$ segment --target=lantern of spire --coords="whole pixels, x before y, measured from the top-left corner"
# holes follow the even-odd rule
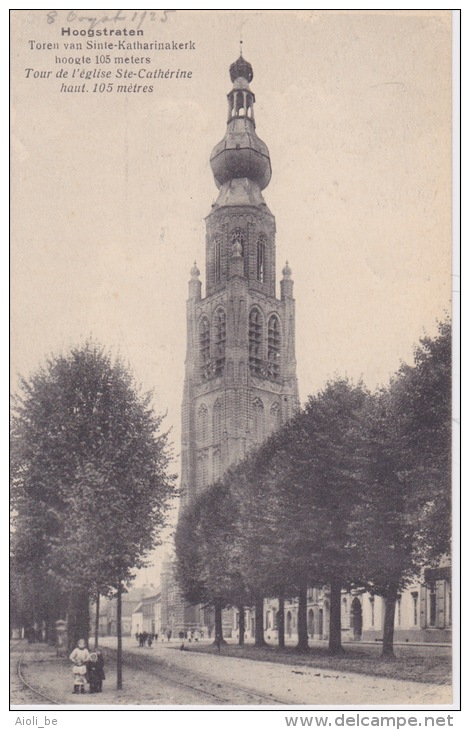
[[[249,85],[253,77],[253,69],[250,63],[244,59],[240,52],[240,57],[230,67],[230,77],[234,86],[228,94],[228,113],[227,130],[223,140],[214,147],[211,155],[210,162],[215,181],[218,188],[233,180],[240,179],[247,179],[253,183],[261,190],[268,186],[271,176],[271,167],[269,151],[266,145],[257,135],[255,130],[254,111],[255,96],[251,90]]]

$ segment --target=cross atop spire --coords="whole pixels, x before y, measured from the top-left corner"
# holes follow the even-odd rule
[[[240,40],[240,56],[244,55],[242,53],[243,48],[242,50],[242,48],[243,42],[244,41]]]

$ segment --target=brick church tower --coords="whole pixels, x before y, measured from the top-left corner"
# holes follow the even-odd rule
[[[182,412],[182,500],[184,505],[223,474],[228,467],[238,460],[291,417],[298,403],[294,339],[295,327],[295,308],[290,268],[286,263],[280,287],[280,300],[276,297],[275,220],[261,195],[272,177],[268,146],[257,136],[254,115],[255,96],[249,87],[253,77],[253,67],[241,56],[229,69],[233,87],[228,94],[228,117],[226,134],[211,152],[210,163],[219,194],[206,220],[206,293],[202,298],[198,266],[192,268],[187,305],[187,341],[186,370]]]
[[[183,507],[221,476],[230,465],[241,459],[292,416],[298,404],[295,352],[295,307],[290,268],[286,262],[280,286],[280,298],[276,297],[275,220],[261,194],[272,178],[268,146],[257,136],[254,115],[255,96],[249,87],[253,77],[253,67],[241,56],[229,67],[233,88],[228,94],[228,117],[226,134],[211,152],[210,163],[219,194],[206,220],[206,290],[203,298],[199,270],[195,263],[192,269],[187,304],[187,342],[185,379],[182,408],[181,501]],[[162,582],[162,628],[164,615],[174,635],[183,630],[210,626],[209,610],[185,604],[173,580],[168,580],[170,564],[166,562]],[[224,633],[231,628],[231,613],[227,611],[224,617]]]

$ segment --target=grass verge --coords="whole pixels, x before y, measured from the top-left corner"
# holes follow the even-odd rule
[[[434,684],[450,684],[452,677],[451,648],[426,646],[420,647],[407,647],[399,646],[395,648],[396,659],[381,659],[381,645],[344,645],[344,653],[338,656],[330,656],[326,647],[312,647],[306,652],[298,652],[293,646],[282,649],[270,646],[258,647],[251,645],[240,646],[232,644],[226,644],[221,647],[220,655],[235,657],[257,661],[265,661],[292,665],[296,667],[311,667],[329,671],[333,674],[340,672],[347,672]],[[185,650],[189,651],[219,655],[219,651],[212,645],[196,644],[186,644]]]

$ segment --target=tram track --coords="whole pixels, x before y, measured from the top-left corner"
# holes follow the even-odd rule
[[[61,704],[61,703],[53,699],[39,690],[33,687],[24,677],[22,671],[22,662],[27,649],[24,649],[21,654],[17,662],[16,674],[20,682],[22,687],[26,687],[28,691],[41,698],[45,701],[44,704],[57,705]]]
[[[156,706],[163,704],[207,704],[223,706],[230,705],[282,705],[286,703],[266,694],[230,682],[209,678],[190,669],[173,666],[153,655],[139,656],[134,652],[123,650],[123,665],[132,671],[141,672],[158,680],[158,687],[160,691],[166,688],[181,689],[188,699],[185,701],[168,703],[160,700]],[[90,704],[99,706],[96,695],[92,696],[93,701],[81,695],[78,702],[72,701],[61,692],[56,694],[43,687],[37,688],[31,682],[30,677],[26,678],[24,668],[34,671],[35,665],[39,668],[46,659],[35,656],[25,646],[16,663],[16,676],[20,685],[19,690],[22,702],[17,704],[75,705]],[[117,659],[117,650],[106,646],[106,658],[111,670]],[[113,704],[111,697],[100,697],[103,704]],[[26,702],[25,691],[30,694],[32,700]],[[141,703],[152,705],[151,700]],[[25,656],[30,660],[26,665]],[[119,698],[120,705],[124,698]]]
[[[263,704],[278,705],[288,704],[271,696],[225,681],[219,683],[196,673],[188,669],[182,670],[187,674],[191,675],[197,681],[204,681],[207,685],[220,687],[220,693],[201,688],[189,682],[185,682],[170,675],[182,671],[165,663],[159,663],[157,658],[152,656],[137,656],[134,652],[123,651],[123,663],[139,670],[149,672],[165,682],[178,685],[212,698],[217,701],[213,704],[260,704],[261,699]],[[223,695],[228,688],[236,695],[235,699]],[[106,653],[117,658],[117,650],[108,648]]]

